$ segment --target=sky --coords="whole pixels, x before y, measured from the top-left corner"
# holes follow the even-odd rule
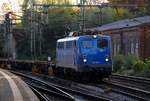
[[[22,0],[0,0],[0,20],[3,20],[4,18],[5,13],[10,11],[15,13],[18,14],[21,12],[20,6],[19,5],[24,1]]]

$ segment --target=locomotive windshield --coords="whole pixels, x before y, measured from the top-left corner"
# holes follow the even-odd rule
[[[85,40],[81,42],[83,48],[93,48],[94,46],[94,41],[90,40]]]
[[[97,47],[100,48],[107,48],[108,46],[108,40],[104,39],[101,39],[97,41]]]

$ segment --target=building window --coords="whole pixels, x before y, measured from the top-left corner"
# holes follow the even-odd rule
[[[134,44],[132,40],[131,45],[131,54],[135,54],[134,49]]]
[[[138,52],[139,48],[139,45],[137,41],[135,44],[135,55],[138,56],[139,56],[139,50]]]
[[[118,40],[117,45],[117,53],[121,52],[120,51],[120,45]]]
[[[113,46],[114,53],[114,57],[116,54],[116,42],[114,41],[113,45],[114,47]]]

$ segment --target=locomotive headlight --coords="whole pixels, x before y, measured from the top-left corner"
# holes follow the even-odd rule
[[[107,58],[104,60],[107,62],[110,60]]]
[[[98,35],[93,35],[94,38],[98,37],[96,36]]]
[[[87,59],[83,59],[83,62],[87,62]]]

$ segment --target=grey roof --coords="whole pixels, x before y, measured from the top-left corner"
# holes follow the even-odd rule
[[[103,25],[100,27],[90,28],[86,30],[95,30],[102,31],[113,30],[117,29],[128,28],[138,26],[145,24],[150,24],[150,16],[143,16],[145,17],[140,17],[132,19],[121,20],[111,23]]]

